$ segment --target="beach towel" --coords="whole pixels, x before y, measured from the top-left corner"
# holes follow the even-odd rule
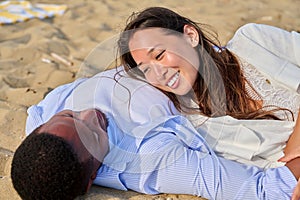
[[[56,15],[61,15],[66,11],[67,7],[66,5],[44,4],[32,4],[28,1],[24,1],[22,0],[20,1],[4,1],[0,3],[0,25],[6,24],[10,24],[18,22],[22,22],[32,18],[37,18],[42,19],[52,17]]]

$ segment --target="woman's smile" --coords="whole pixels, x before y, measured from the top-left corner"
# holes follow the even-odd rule
[[[167,82],[167,86],[173,89],[177,88],[179,83],[180,71],[177,71],[173,77],[171,77],[171,79]]]

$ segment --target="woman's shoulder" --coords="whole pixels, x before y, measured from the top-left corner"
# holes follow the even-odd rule
[[[245,24],[239,27],[238,28],[235,33],[235,34],[244,33],[259,32],[265,29],[275,28],[275,27],[265,24],[252,23],[248,23],[246,24]]]

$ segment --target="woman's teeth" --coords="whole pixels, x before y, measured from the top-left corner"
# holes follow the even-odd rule
[[[179,72],[177,72],[173,77],[167,84],[169,87],[172,87],[174,83],[178,80],[179,76]]]

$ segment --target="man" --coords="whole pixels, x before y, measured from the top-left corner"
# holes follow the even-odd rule
[[[124,190],[130,189],[135,191],[149,194],[166,193],[192,194],[211,199],[289,199],[296,184],[296,178],[300,177],[299,159],[295,159],[283,167],[264,171],[258,168],[244,165],[217,157],[201,136],[197,132],[188,120],[180,116],[169,101],[164,95],[145,83],[125,77],[119,77],[114,69],[99,74],[89,79],[80,79],[71,84],[62,86],[54,90],[42,101],[28,110],[28,117],[26,131],[29,135],[16,151],[12,164],[12,178],[14,186],[23,199],[72,199],[86,192],[92,183],[103,186]],[[142,88],[143,93],[139,92]]]

